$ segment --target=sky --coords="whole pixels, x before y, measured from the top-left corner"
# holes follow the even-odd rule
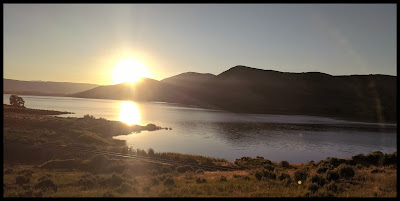
[[[333,75],[376,74],[397,75],[396,4],[162,4],[3,4],[3,78],[22,80],[33,80],[88,83],[106,85],[112,84],[112,70],[119,61],[125,58],[135,58],[147,67],[153,79],[159,80],[185,72],[211,73],[217,75],[237,65],[284,72],[321,72]]]

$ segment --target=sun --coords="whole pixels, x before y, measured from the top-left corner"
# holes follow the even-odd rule
[[[141,62],[135,59],[123,59],[118,62],[115,66],[113,70],[113,80],[114,84],[118,84],[127,82],[130,83],[134,83],[146,77],[149,78],[150,74],[146,66]]]

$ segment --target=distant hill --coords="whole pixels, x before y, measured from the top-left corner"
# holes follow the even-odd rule
[[[175,100],[181,96],[175,88],[156,80],[147,78],[143,78],[142,80],[134,84],[125,83],[114,85],[105,86],[101,86],[85,91],[69,95],[73,97],[88,98],[106,99],[127,100],[150,101],[173,102],[180,102]]]
[[[202,100],[210,105],[217,108],[236,112],[257,113],[300,114],[306,114],[343,117],[377,122],[392,121],[396,121],[396,76],[382,75],[365,75],[333,76],[328,74],[316,72],[300,73],[287,73],[269,70],[264,70],[241,66],[236,66],[220,74],[204,83],[204,88],[210,89],[199,94]]]
[[[159,101],[195,105],[206,108],[219,109],[235,112],[244,113],[291,114],[330,116],[377,122],[396,122],[396,76],[382,75],[362,75],[334,76],[320,72],[292,73],[258,69],[244,66],[236,66],[218,75],[194,73],[184,73],[159,81],[150,79],[146,79],[132,86],[128,84],[123,84],[107,86],[100,86],[93,89],[70,95],[74,97],[137,100],[146,101]]]
[[[217,76],[209,73],[205,73],[203,74],[201,73],[191,72],[188,72],[180,74],[161,80],[161,82],[168,83],[168,84],[180,87],[192,87],[196,85],[199,85],[212,78],[213,78]]]
[[[55,94],[59,95],[63,94],[74,93],[91,89],[95,87],[100,86],[95,84],[80,83],[58,82],[33,81],[23,81],[3,78],[3,93],[5,92],[21,94],[30,95],[48,95]]]

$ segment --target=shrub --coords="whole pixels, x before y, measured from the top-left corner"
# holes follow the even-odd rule
[[[337,171],[340,177],[343,178],[350,178],[354,177],[355,173],[354,169],[350,166],[349,165],[341,164],[337,169]]]
[[[113,173],[110,179],[109,177],[109,184],[112,186],[117,187],[115,186],[120,186],[124,181],[124,179],[120,176],[114,173],[114,175]]]
[[[16,177],[16,184],[22,186],[23,184],[27,184],[30,183],[30,178],[25,176],[26,175],[20,175]]]
[[[196,179],[196,183],[200,184],[201,183],[206,183],[207,182],[206,179],[202,178],[204,179],[198,178]]]
[[[30,190],[32,188],[30,184],[25,184],[21,186],[23,187],[22,188],[25,190]]]
[[[93,179],[89,178],[81,178],[78,182],[78,184],[82,186],[83,188],[81,189],[85,190],[94,188],[94,187],[96,183]]]
[[[35,191],[33,194],[34,197],[42,197],[43,195],[42,191]]]
[[[193,171],[193,167],[189,165],[184,165],[186,166],[178,166],[176,169],[177,172],[182,173],[189,171]]]
[[[156,170],[152,169],[153,170],[147,170],[146,173],[147,175],[154,176],[158,175],[160,173]]]
[[[228,179],[224,176],[221,176],[220,179],[221,182],[226,182],[227,180]]]
[[[397,152],[393,152],[392,154],[385,154],[385,155],[384,159],[385,157],[384,164],[385,166],[392,165],[396,165],[397,167],[397,161],[396,163],[397,159],[396,161],[397,157]]]
[[[317,184],[313,183],[312,183],[308,186],[308,190],[309,190],[313,193],[317,192],[319,188],[319,186]]]
[[[5,170],[4,174],[12,174],[13,173],[13,169],[9,169]]]
[[[103,196],[104,197],[115,197],[113,193],[110,191],[108,191],[104,193]]]
[[[11,95],[9,99],[10,103],[10,105],[11,105],[15,107],[20,107],[25,108],[24,104],[25,102],[22,97],[20,97],[16,95]]]
[[[290,175],[285,173],[281,173],[278,177],[278,179],[282,181],[282,180],[286,179],[290,179]]]
[[[164,174],[162,175],[160,175],[156,178],[160,181],[165,181],[165,180],[167,176]]]
[[[331,181],[335,181],[339,179],[340,178],[339,174],[335,171],[331,170],[328,170],[325,174],[325,176],[326,180]]]
[[[317,173],[322,174],[326,172],[328,170],[333,170],[334,168],[333,166],[329,164],[324,164],[326,165],[320,165],[318,169],[317,168]]]
[[[51,189],[52,190],[55,192],[57,192],[57,187],[54,183],[52,179],[48,178],[46,178],[40,181],[35,185],[35,189],[47,190]]]
[[[246,175],[242,178],[245,180],[249,181],[250,179],[251,178],[247,175]]]
[[[326,183],[326,181],[322,176],[318,175],[315,175],[311,177],[311,181],[312,183],[316,183],[317,185],[322,186]]]
[[[173,171],[171,167],[169,166],[162,166],[161,171],[163,173],[169,173]]]
[[[264,174],[260,171],[256,171],[255,175],[256,179],[260,181],[262,179],[263,175]]]
[[[163,183],[164,186],[169,186],[170,187],[175,185],[175,182],[173,178],[171,177],[167,177]]]
[[[334,192],[334,193],[338,192],[338,187],[335,182],[331,181],[333,182],[331,182],[325,186],[325,189],[328,191]]]
[[[377,169],[372,170],[371,172],[372,174],[385,172],[386,171],[382,170],[375,168]]]
[[[132,186],[133,185],[131,185],[127,183],[122,183],[120,187],[116,190],[118,193],[122,193],[131,192],[135,190]]]
[[[204,174],[204,170],[203,169],[199,169],[195,171],[197,172],[195,173],[200,174]]]
[[[33,171],[29,169],[26,169],[19,171],[18,174],[23,174],[27,177],[31,177],[34,172],[35,171]]]
[[[19,197],[32,197],[33,195],[33,190],[27,190],[27,191],[19,193],[18,194]]]
[[[289,162],[285,161],[281,161],[280,164],[281,167],[284,168],[291,168],[291,164],[290,166]]]
[[[328,157],[326,160],[328,163],[329,164],[333,166],[333,167],[337,167],[342,164],[347,162],[346,161],[345,159],[340,159],[333,157]]]
[[[364,167],[360,164],[357,164],[355,167],[358,169],[362,169]]]
[[[268,170],[269,171],[274,171],[275,168],[271,165],[267,165],[269,164],[265,165],[264,164],[264,169]]]
[[[155,154],[154,149],[150,148],[149,147],[148,152],[149,157],[154,157]]]
[[[85,114],[83,118],[86,119],[94,119],[96,118],[92,115],[86,114],[86,116]]]
[[[304,182],[307,178],[308,177],[308,173],[304,170],[298,170],[294,172],[294,180],[296,181],[300,181]]]
[[[85,161],[85,163],[89,169],[96,170],[102,169],[108,165],[110,160],[109,159],[109,158],[104,155],[100,154],[92,156],[89,160]]]
[[[153,178],[150,180],[150,184],[153,185],[158,185],[159,184],[159,180],[157,178]]]

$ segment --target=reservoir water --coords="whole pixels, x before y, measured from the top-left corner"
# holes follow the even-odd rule
[[[233,161],[244,156],[261,156],[270,160],[278,162],[285,160],[291,163],[301,163],[313,160],[317,162],[328,157],[346,158],[361,153],[367,154],[373,151],[381,151],[385,153],[391,153],[397,151],[397,138],[396,129],[389,132],[369,131],[353,129],[321,129],[313,125],[368,125],[368,123],[354,122],[324,117],[293,115],[241,114],[191,107],[175,104],[156,102],[140,102],[113,100],[91,99],[60,97],[32,96],[20,95],[25,101],[25,106],[31,108],[64,111],[72,112],[75,114],[57,115],[61,117],[82,117],[86,114],[91,114],[97,118],[101,117],[111,120],[122,121],[128,124],[134,124],[145,125],[151,122],[159,126],[171,128],[172,130],[147,131],[120,136],[114,138],[126,140],[128,145],[145,150],[152,148],[157,152],[174,152],[192,154],[222,158]],[[298,129],[298,127],[284,126],[280,129],[270,127],[276,124],[288,124],[305,125],[307,129]],[[3,103],[9,104],[9,94],[3,94]],[[397,126],[397,124],[384,124],[391,126]]]

